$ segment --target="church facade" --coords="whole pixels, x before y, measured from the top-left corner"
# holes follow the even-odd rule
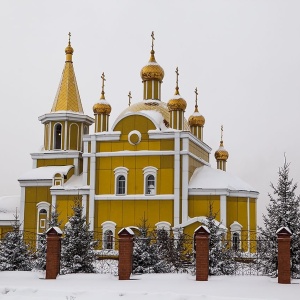
[[[104,243],[107,236],[114,237],[122,227],[135,227],[141,224],[141,220],[146,219],[150,227],[180,230],[191,235],[209,213],[211,203],[216,214],[216,220],[220,222],[231,239],[238,235],[240,240],[243,231],[248,235],[256,230],[256,204],[258,192],[240,179],[226,172],[226,165],[229,154],[225,149],[221,138],[220,146],[215,153],[217,170],[210,165],[212,149],[203,140],[203,130],[206,119],[198,112],[197,89],[195,91],[195,111],[187,120],[184,114],[187,104],[179,92],[178,69],[174,96],[164,103],[161,98],[161,87],[164,76],[164,70],[156,61],[152,37],[152,46],[149,62],[140,70],[143,84],[143,100],[134,104],[130,103],[111,125],[109,118],[112,107],[105,97],[105,75],[102,73],[102,88],[100,100],[93,106],[94,118],[84,114],[73,66],[73,49],[70,42],[65,50],[66,58],[61,80],[51,111],[38,118],[44,127],[44,150],[31,154],[34,168],[18,178],[21,187],[20,218],[22,229],[40,234],[45,231],[52,210],[57,209],[63,227],[72,213],[74,198],[80,198],[92,231],[102,231]]]

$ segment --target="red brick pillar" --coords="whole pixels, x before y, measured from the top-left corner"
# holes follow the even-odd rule
[[[61,239],[62,231],[57,227],[52,227],[47,230],[46,235],[47,233],[47,242],[46,263],[46,279],[56,279],[56,278],[59,273],[60,269],[60,265],[61,243]]]
[[[286,284],[290,284],[291,282],[290,261],[290,252],[291,234],[290,230],[286,227],[282,227],[276,232],[277,234],[278,248],[278,283]]]
[[[209,241],[210,233],[207,227],[203,226],[201,226],[196,229],[194,234],[196,250],[196,281],[208,281],[209,263]]]
[[[133,245],[133,238],[134,234],[132,230],[129,228],[124,228],[120,230],[118,234],[119,238],[119,257],[118,272],[119,280],[128,280],[130,279],[130,275],[132,271],[132,267]]]

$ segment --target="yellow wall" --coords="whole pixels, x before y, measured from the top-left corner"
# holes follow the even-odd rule
[[[50,166],[61,166],[70,165],[74,165],[74,161],[73,158],[61,158],[57,159],[38,159],[37,162],[37,167]]]
[[[173,224],[173,200],[108,200],[106,201],[96,201],[95,206],[95,211],[97,212],[95,216],[95,230],[100,231],[102,230],[101,224],[106,221],[112,221],[117,224],[117,228],[116,233],[123,227],[130,226],[138,226],[142,224],[143,217],[145,218],[150,227],[155,227],[155,224],[160,221],[166,221]]]
[[[189,216],[190,218],[202,216],[208,216],[209,214],[209,208],[210,202],[213,206],[213,212],[216,213],[216,218],[219,222],[220,220],[220,196],[206,195],[202,196],[198,195],[193,195],[189,196],[188,204],[188,208]]]
[[[2,226],[4,225],[0,226],[0,239],[2,239],[5,235],[6,233],[11,231],[13,230],[12,226]]]

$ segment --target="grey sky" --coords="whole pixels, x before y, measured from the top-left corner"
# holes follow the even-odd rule
[[[65,59],[64,49],[67,44],[68,32],[72,31],[73,60],[84,111],[91,117],[93,104],[99,99],[101,89],[100,76],[103,71],[106,75],[106,98],[112,105],[110,125],[128,104],[127,93],[131,90],[134,102],[142,101],[142,86],[139,71],[148,60],[151,43],[150,32],[155,31],[155,48],[157,62],[166,70],[162,91],[163,102],[167,102],[174,93],[175,81],[175,67],[179,67],[180,75],[179,79],[180,93],[189,102],[185,115],[187,119],[194,109],[194,88],[199,87],[199,110],[207,120],[204,129],[204,142],[212,147],[211,164],[216,167],[214,152],[219,146],[221,124],[224,124],[224,145],[229,152],[228,171],[242,178],[260,192],[258,211],[259,218],[268,200],[267,194],[270,190],[270,181],[276,183],[278,167],[283,165],[285,151],[291,166],[291,175],[297,183],[300,178],[299,140],[300,58],[300,1],[281,0],[223,1],[137,1],[21,1],[1,0],[0,5],[0,98],[2,106],[0,122],[2,137],[0,156],[1,174],[0,195],[19,194],[17,178],[32,167],[29,153],[39,150],[43,143],[43,127],[36,118],[50,111],[58,86]]]

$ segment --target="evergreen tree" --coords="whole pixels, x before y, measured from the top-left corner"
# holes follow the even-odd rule
[[[7,232],[6,234],[0,243],[0,271],[28,271],[32,269],[31,254],[28,246],[23,240],[23,236],[20,230],[20,224],[18,220],[18,216],[15,214],[15,219],[12,225],[13,228],[11,232]]]
[[[46,258],[47,244],[47,240],[46,231],[44,232],[38,236],[37,249],[35,255],[36,258],[33,264],[34,268],[38,270],[46,270]],[[59,214],[58,215],[57,210],[54,206],[51,212],[51,217],[47,221],[47,228],[55,227],[59,227],[61,225],[61,221],[58,220]]]
[[[278,174],[279,176],[277,186],[274,186],[271,182],[271,186],[273,190],[273,195],[269,194],[270,201],[267,207],[267,214],[263,216],[264,228],[260,228],[260,234],[258,248],[262,262],[262,270],[266,275],[277,276],[278,260],[278,248],[276,231],[282,227],[288,227],[292,233],[291,246],[291,268],[292,276],[295,277],[300,272],[300,199],[295,195],[295,191],[298,185],[293,183],[293,179],[289,178],[289,164],[285,160],[283,167],[279,168]]]
[[[134,238],[133,257],[133,273],[157,273],[154,271],[157,271],[154,267],[159,261],[157,250],[157,248],[154,242],[154,236],[150,233],[148,224],[146,219],[144,218],[141,225],[139,225],[139,230],[140,234]]]
[[[209,214],[206,220],[206,224],[205,224],[210,231],[209,248],[209,275],[229,275],[234,274],[235,269],[234,256],[232,252],[224,238],[224,231],[221,227],[221,223],[217,223],[215,219],[217,214],[213,212],[213,205],[211,202],[209,205]]]
[[[89,224],[86,223],[86,217],[82,215],[83,209],[79,200],[77,200],[72,208],[73,210],[73,216],[69,218],[69,220],[65,227],[64,232],[64,237],[62,240],[61,263],[61,274],[76,273],[92,273],[96,272],[94,264],[96,257],[94,249],[98,242],[93,239],[93,233],[89,231]]]

